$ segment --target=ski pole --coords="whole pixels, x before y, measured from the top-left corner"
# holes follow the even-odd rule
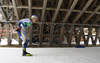
[[[1,31],[16,31],[14,30],[0,30]]]
[[[1,33],[0,35],[5,35],[12,34],[16,34],[18,32],[13,32],[15,33]]]

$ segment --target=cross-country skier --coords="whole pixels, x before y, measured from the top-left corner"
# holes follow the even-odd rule
[[[25,32],[27,27],[31,26],[33,22],[36,22],[37,20],[37,16],[36,15],[33,15],[32,14],[31,19],[26,18],[28,19],[21,19],[18,24],[17,30],[15,30],[19,33],[18,34],[22,40],[23,42],[22,43],[23,51],[22,55],[25,56],[32,56],[32,54],[31,54],[27,52],[26,53],[26,48],[29,41],[27,37]]]

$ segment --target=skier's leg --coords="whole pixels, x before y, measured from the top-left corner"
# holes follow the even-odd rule
[[[23,42],[22,46],[25,51],[26,47],[25,45],[23,47],[23,43],[24,45],[26,41],[26,40],[22,32],[22,27],[20,27],[20,31],[19,29],[18,34],[22,40],[22,44]]]
[[[24,35],[25,31],[24,33],[22,26],[21,29],[21,39],[23,40],[22,45],[24,51],[26,51],[26,46],[27,46],[25,34]]]
[[[27,38],[27,37],[24,30],[21,28],[22,32],[21,30],[21,34],[22,36],[21,37],[23,41],[22,48],[23,46],[23,56],[32,56],[32,54],[31,54],[27,52],[26,53],[26,48],[29,41]]]

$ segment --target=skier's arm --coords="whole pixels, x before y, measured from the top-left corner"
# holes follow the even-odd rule
[[[20,25],[22,22],[23,21],[19,21],[16,31],[19,31],[20,29]]]

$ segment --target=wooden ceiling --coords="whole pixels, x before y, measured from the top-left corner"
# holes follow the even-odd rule
[[[79,25],[83,24],[98,25],[99,27],[100,23],[100,0],[0,0],[0,12],[2,13],[4,20],[0,21],[1,22],[15,22],[15,23],[19,21],[21,19],[26,18],[30,18],[32,14],[36,14],[38,17],[38,22],[44,22],[48,23],[46,22],[53,23],[64,23],[69,24],[67,23],[74,24],[81,24]]]

